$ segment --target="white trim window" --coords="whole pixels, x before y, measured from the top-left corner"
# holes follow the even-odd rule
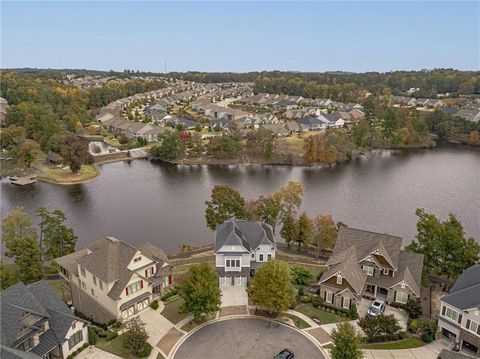
[[[339,285],[343,284],[342,283],[342,276],[339,274],[337,274],[336,279],[336,283]]]
[[[264,260],[264,254],[259,254],[259,262],[263,262]]]
[[[469,327],[467,329],[471,331],[476,334],[477,334],[479,327],[479,323],[471,320],[469,320]]]
[[[365,265],[364,264],[363,268],[362,268],[365,273],[369,276],[373,276],[374,274],[374,267]]]
[[[328,291],[326,291],[326,302],[332,304],[333,302],[333,293]]]
[[[383,274],[388,276],[390,274],[390,270],[388,268],[384,268],[383,270]]]
[[[459,313],[454,310],[448,307],[446,307],[445,316],[450,319],[456,322],[458,321]]]
[[[408,300],[408,294],[406,293],[401,292],[397,292],[395,301],[399,303],[406,304]]]
[[[76,346],[76,345],[82,341],[83,341],[83,335],[82,330],[80,330],[76,332],[68,339],[68,343],[69,349],[70,350]]]
[[[348,309],[350,308],[350,304],[351,300],[352,299],[344,297],[343,300],[343,308]]]

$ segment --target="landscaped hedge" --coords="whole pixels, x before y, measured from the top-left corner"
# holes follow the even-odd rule
[[[88,334],[89,342],[91,345],[95,345],[97,343],[98,335],[94,328],[92,327],[88,327]]]
[[[165,301],[172,297],[178,293],[178,289],[176,287],[172,287],[168,289],[167,289],[161,298],[162,301]]]
[[[403,331],[402,331],[395,334],[388,334],[367,338],[367,342],[370,343],[387,342],[392,341],[396,341],[404,339],[407,337],[407,333]]]
[[[76,310],[74,311],[74,315],[82,319],[84,319],[88,321],[92,324],[105,330],[107,330],[108,326],[107,324],[97,322],[88,317],[82,313]]]
[[[105,340],[110,341],[118,337],[118,332],[114,331],[109,333],[108,333]]]
[[[155,300],[151,302],[150,306],[153,310],[157,310],[159,307],[159,305],[158,300]]]
[[[152,346],[148,343],[146,343],[143,349],[138,352],[137,353],[138,357],[140,358],[144,358],[149,356],[152,350]]]

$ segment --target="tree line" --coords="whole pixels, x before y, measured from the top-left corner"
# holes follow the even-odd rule
[[[275,233],[280,225],[281,227],[280,233],[289,247],[294,244],[298,245],[298,250],[307,250],[318,255],[327,250],[331,250],[335,243],[339,226],[343,224],[336,224],[330,215],[319,215],[312,220],[305,212],[299,213],[303,198],[303,187],[299,182],[291,181],[285,186],[281,187],[278,191],[246,201],[239,192],[228,186],[215,186],[212,191],[210,200],[205,202],[206,206],[205,215],[207,227],[214,231],[220,224],[230,219],[247,220],[256,220],[269,224]]]
[[[1,289],[7,288],[19,281],[28,284],[43,279],[45,268],[44,263],[54,259],[74,252],[76,243],[78,239],[73,230],[65,225],[66,217],[64,213],[58,209],[51,211],[41,206],[37,209],[36,214],[40,220],[37,230],[34,226],[31,218],[20,206],[2,218],[2,241],[6,249],[5,255],[13,260],[14,265],[0,262]]]

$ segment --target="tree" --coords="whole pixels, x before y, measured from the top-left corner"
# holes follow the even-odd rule
[[[298,220],[297,229],[298,227],[298,234],[296,240],[296,241],[298,245],[298,249],[300,252],[302,244],[303,245],[307,245],[310,240],[312,235],[313,229],[313,224],[311,220],[306,213],[307,212],[303,212],[300,216]]]
[[[241,219],[247,219],[248,215],[245,206],[245,201],[241,194],[228,186],[221,186],[217,185],[212,189],[211,200],[205,202],[206,206],[207,206],[205,214],[207,225],[210,229],[215,230],[218,224],[220,224],[232,218]]]
[[[260,198],[256,207],[256,213],[259,220],[264,222],[272,226],[273,232],[275,233],[276,226],[280,218],[282,207],[281,198],[279,194],[276,193]]]
[[[64,225],[66,218],[65,214],[60,210],[57,209],[50,213],[46,208],[42,207],[37,209],[37,215],[41,217],[40,228],[41,243],[45,248],[46,259],[50,260],[74,252],[77,239],[72,229]]]
[[[18,269],[18,277],[26,284],[40,280],[43,275],[43,267],[40,254],[40,247],[36,239],[36,234],[33,228],[31,220],[27,214],[19,206],[2,219],[2,226],[3,240],[7,249],[6,256],[14,259],[16,265]]]
[[[335,244],[337,236],[337,227],[335,223],[330,215],[321,215],[316,218],[314,225],[314,228],[312,238],[312,243],[314,246],[318,255],[323,250],[328,249],[332,249]]]
[[[415,319],[419,318],[422,314],[422,307],[420,299],[416,298],[409,298],[406,303],[404,308],[405,310],[408,314],[409,319]]]
[[[31,168],[32,163],[35,161],[36,155],[36,146],[30,141],[23,141],[19,147],[18,152],[18,157],[21,163],[25,164],[24,165],[27,169]]]
[[[283,239],[284,237],[286,244],[287,242],[288,249],[290,249],[291,244],[297,240],[298,235],[298,231],[296,221],[294,217],[290,214],[284,217],[283,222],[283,224],[280,233]]]
[[[76,136],[68,136],[66,139],[61,151],[63,157],[66,163],[68,163],[70,170],[74,173],[78,173],[81,169],[82,164],[89,164],[93,163],[93,157],[88,153],[87,146]]]
[[[305,285],[309,284],[312,278],[312,274],[311,273],[307,268],[303,267],[292,267],[291,270],[294,284]]]
[[[125,331],[122,335],[123,339],[123,347],[131,350],[137,353],[143,350],[147,344],[147,340],[149,337],[145,329],[145,324],[139,317],[135,317],[125,322]]]
[[[290,215],[295,216],[299,209],[302,203],[303,195],[303,187],[301,183],[296,181],[289,181],[286,187],[281,187],[279,191],[275,194],[281,198],[282,216],[283,217],[290,214]]]
[[[416,214],[419,218],[417,225],[417,234],[416,238],[406,249],[413,252],[424,254],[424,280],[429,273],[436,273],[451,278],[458,276],[466,269],[479,262],[480,246],[473,238],[467,238],[464,233],[462,223],[452,214],[449,215],[448,220],[441,222],[435,215],[428,213],[423,209],[417,209]]]
[[[180,136],[178,132],[174,131],[165,133],[159,135],[158,138],[160,145],[152,147],[150,154],[155,157],[158,157],[165,160],[175,160],[182,152],[180,141]]]
[[[214,313],[219,309],[221,301],[221,294],[218,285],[217,276],[213,268],[207,263],[202,263],[191,266],[187,274],[186,280],[179,287],[179,293],[185,301],[180,310],[185,313],[192,313],[196,321],[199,321],[202,315]]]
[[[0,289],[2,290],[7,288],[13,285],[19,281],[19,278],[15,264],[9,264],[2,262],[0,262]]]
[[[279,260],[271,260],[260,267],[251,281],[248,291],[249,296],[253,304],[269,309],[270,312],[278,313],[286,310],[294,304],[295,300],[295,291],[291,281],[291,275],[289,266],[286,262]]]
[[[362,359],[364,355],[361,349],[361,345],[363,341],[362,337],[358,334],[356,330],[352,324],[348,322],[345,322],[337,324],[337,328],[332,331],[331,337],[333,345],[331,352],[332,359]]]
[[[195,126],[195,131],[200,132],[202,131],[202,126],[200,122],[197,122]]]
[[[401,328],[398,323],[398,321],[393,314],[388,315],[382,314],[376,317],[367,316],[359,320],[359,325],[365,333],[369,341],[373,341],[377,338],[384,336],[397,334]]]

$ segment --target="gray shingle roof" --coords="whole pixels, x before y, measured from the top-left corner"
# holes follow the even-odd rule
[[[217,252],[225,245],[238,245],[243,247],[246,251],[255,250],[260,244],[269,244],[275,247],[275,242],[271,226],[261,222],[256,221],[234,220],[229,220],[217,226],[214,250]]]
[[[32,313],[38,317],[38,321],[47,319],[51,328],[40,337],[40,344],[36,353],[40,355],[43,355],[57,345],[64,342],[67,333],[74,320],[84,321],[75,317],[67,306],[56,294],[48,283],[44,279],[27,286],[20,282],[6,289],[0,293],[1,311],[1,342],[2,346],[9,347],[16,345],[17,337],[18,333],[22,330],[21,325],[21,317],[26,313]],[[15,355],[11,353],[7,355]]]
[[[441,300],[459,309],[464,310],[474,308],[480,308],[480,264],[477,264],[464,271],[460,277],[457,280],[455,284],[450,290],[448,294],[441,298]]]

